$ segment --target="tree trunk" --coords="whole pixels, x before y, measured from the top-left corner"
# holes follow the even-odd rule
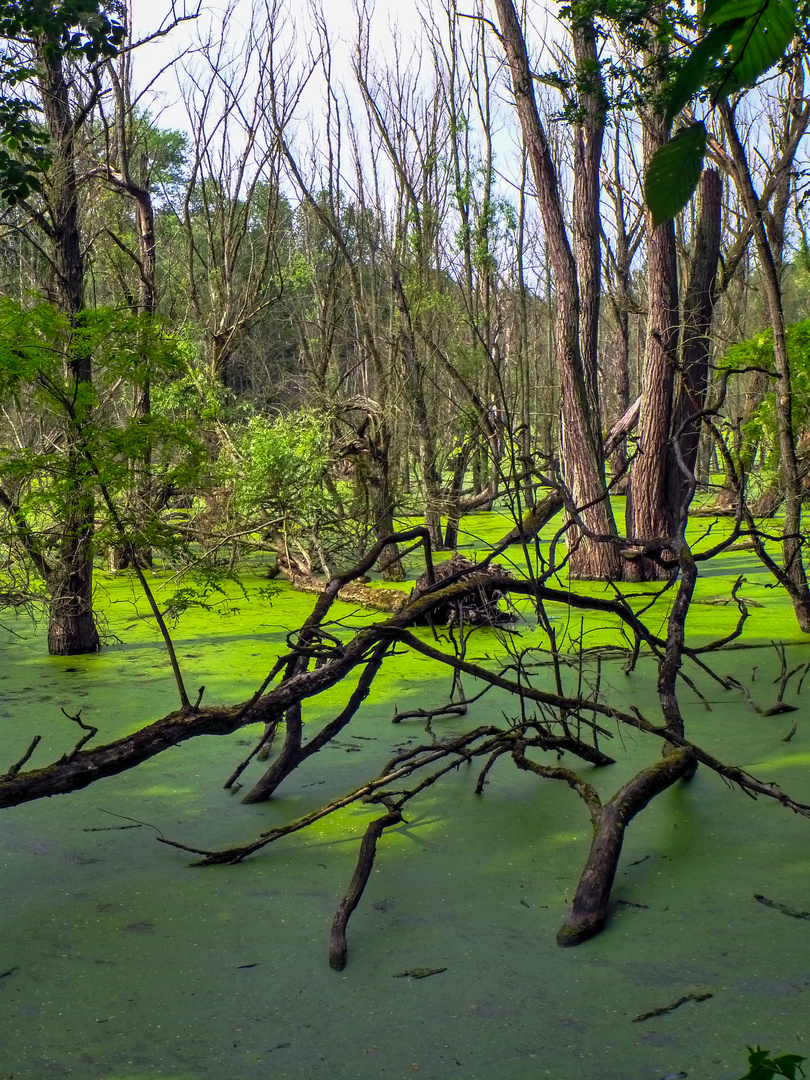
[[[775,408],[780,454],[780,466],[785,492],[783,564],[778,578],[790,595],[799,627],[804,632],[810,633],[810,592],[803,562],[801,525],[802,487],[796,452],[797,433],[794,428],[792,374],[786,339],[784,315],[779,275],[763,219],[763,211],[757,198],[746,157],[737,131],[734,114],[728,103],[722,103],[720,109],[736,171],[735,178],[747,213],[754,226],[753,233],[756,246],[769,319],[773,333],[775,366],[779,379],[775,395]]]
[[[87,532],[88,514],[82,513],[81,502],[74,504],[80,530],[74,541],[63,540],[60,545],[59,565],[48,583],[50,594],[47,641],[49,654],[54,655],[73,655],[97,651],[100,647],[100,640],[94,617],[92,597],[92,546]],[[71,525],[65,521],[65,529]]]
[[[586,281],[582,292],[583,316],[580,320],[580,291],[576,265],[567,236],[561,201],[560,184],[537,107],[526,44],[512,0],[494,0],[511,77],[514,96],[544,224],[556,292],[555,350],[561,386],[561,456],[563,477],[575,511],[584,528],[572,527],[568,534],[571,575],[578,578],[611,579],[619,577],[621,564],[617,546],[609,541],[617,534],[605,483],[598,404],[595,398],[596,355],[583,357],[583,342],[590,351],[598,312],[598,281]],[[575,212],[581,253],[588,267],[597,255],[598,239],[584,237],[593,220],[598,220],[598,163],[595,174],[589,173],[579,186]],[[583,171],[593,167],[593,152],[601,142],[601,128],[590,94],[584,94],[583,105],[589,117],[578,134],[578,155]],[[575,31],[575,46],[585,57],[592,28],[581,27]]]
[[[375,538],[379,540],[396,532],[394,517],[395,502],[392,491],[390,471],[390,456],[391,434],[384,416],[370,414],[366,438],[368,452],[359,457],[356,468],[359,480],[366,490],[371,520]],[[397,545],[392,545],[381,558],[383,579],[390,581],[401,581],[405,579],[405,572],[399,560]]]
[[[65,464],[68,471],[62,514],[62,529],[57,555],[48,583],[51,594],[48,631],[48,651],[54,655],[69,655],[95,651],[100,645],[93,614],[92,587],[92,541],[94,530],[94,502],[83,455],[85,428],[91,406],[92,359],[83,346],[74,340],[67,343],[67,377],[73,391],[68,391]],[[39,88],[53,155],[45,196],[50,223],[51,256],[59,305],[72,324],[77,325],[84,302],[84,269],[78,221],[78,185],[75,167],[76,133],[61,59],[48,49],[45,39],[39,39],[36,46]]]
[[[630,345],[629,312],[617,304],[614,307],[618,339],[615,361],[615,400],[617,417],[622,417],[630,406],[630,376],[629,367]],[[611,470],[614,477],[622,476],[626,471],[628,462],[626,438],[620,438],[610,460]],[[627,479],[626,474],[617,487],[612,488],[617,493],[627,493]]]
[[[674,493],[669,487],[676,468],[671,461],[672,451],[669,443],[672,427],[679,320],[677,266],[674,221],[668,221],[653,229],[652,213],[646,210],[648,305],[648,316],[643,378],[641,417],[639,427],[639,451],[633,465],[627,504],[627,533],[630,538],[645,540],[673,536],[678,515],[680,484]],[[669,141],[670,128],[661,112],[650,110],[643,118],[643,153],[646,166],[658,149]],[[667,576],[668,571],[650,559],[642,557],[627,563],[626,576],[629,580],[654,580]]]
[[[440,478],[437,466],[436,441],[432,428],[427,401],[424,390],[424,369],[418,358],[416,341],[411,316],[398,269],[394,261],[396,255],[392,253],[392,290],[401,321],[400,350],[403,359],[410,399],[414,412],[417,434],[421,472],[425,525],[429,531],[434,549],[441,549],[443,545],[441,522],[441,503]],[[393,528],[377,535],[389,535]]]
[[[714,303],[714,285],[719,260],[722,216],[722,178],[714,168],[703,172],[697,195],[697,224],[687,290],[684,300],[679,351],[681,382],[674,426],[678,430],[687,418],[704,407],[709,380],[709,365],[711,350],[711,332]],[[702,423],[691,423],[680,435],[679,445],[685,466],[691,473],[696,471]],[[679,479],[673,475],[673,482],[683,489],[684,479],[679,469]]]

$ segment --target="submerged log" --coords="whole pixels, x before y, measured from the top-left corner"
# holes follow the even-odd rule
[[[396,589],[374,588],[355,582],[350,582],[342,587],[338,593],[338,599],[392,614],[397,612],[403,608],[408,598],[406,593]],[[328,583],[320,579],[300,562],[292,557],[279,555],[277,561],[277,569],[288,578],[296,590],[313,593],[323,593]]]
[[[598,934],[606,922],[610,896],[627,827],[635,816],[656,796],[671,786],[679,779],[691,777],[697,759],[691,748],[682,747],[667,755],[658,762],[638,774],[618,791],[611,800],[598,808],[589,803],[594,832],[591,848],[570,910],[557,935],[557,943],[564,947],[577,945]]]

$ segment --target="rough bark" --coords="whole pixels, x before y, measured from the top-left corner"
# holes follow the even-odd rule
[[[599,311],[593,291],[599,285],[592,282],[584,287],[585,311],[581,320],[581,303],[577,267],[568,238],[561,201],[560,185],[536,101],[525,40],[512,0],[494,0],[511,77],[514,97],[544,225],[556,292],[555,345],[561,388],[561,455],[563,478],[575,508],[579,511],[585,531],[574,528],[569,533],[571,575],[577,578],[614,579],[620,575],[620,559],[617,547],[594,538],[616,537],[616,529],[605,483],[598,409],[594,410],[594,387],[595,357],[583,359],[582,342],[592,342],[594,316]],[[575,215],[581,235],[597,211],[598,171],[579,187]],[[578,134],[582,168],[589,167],[596,144],[602,145],[598,120],[592,117]],[[584,27],[579,32],[579,47],[588,50],[588,32]],[[593,243],[583,239],[583,255],[593,259]]]
[[[638,452],[633,465],[626,511],[628,536],[644,540],[674,536],[678,501],[671,498],[669,481],[673,474],[669,442],[672,428],[679,318],[677,264],[674,224],[671,220],[654,228],[651,213],[646,211],[648,308]],[[643,118],[643,147],[645,166],[669,138],[669,126],[660,112],[650,110]],[[625,577],[630,580],[654,580],[667,576],[667,571],[650,559],[642,557],[627,564]]]
[[[615,375],[614,399],[615,413],[621,418],[631,406],[630,352],[630,311],[639,311],[639,304],[633,300],[632,274],[631,268],[643,236],[643,212],[637,209],[631,220],[622,168],[622,146],[625,141],[629,144],[630,138],[620,112],[616,114],[613,136],[611,176],[603,187],[613,206],[613,237],[605,239],[605,285],[607,297],[616,325],[616,335],[613,358],[613,371]],[[613,492],[626,494],[629,478],[626,471],[628,463],[626,438],[621,434],[610,453],[610,465],[614,479]]]
[[[575,63],[581,80],[579,95],[580,121],[574,132],[573,219],[579,304],[579,342],[588,406],[593,417],[600,418],[597,359],[602,276],[600,205],[602,150],[606,120],[608,99],[600,78],[596,30],[592,19],[586,19],[575,9],[571,30]]]
[[[709,366],[711,351],[711,331],[715,297],[714,285],[716,279],[720,250],[722,215],[722,179],[716,169],[706,169],[702,175],[697,194],[697,219],[693,254],[689,271],[689,280],[684,299],[679,348],[679,364],[681,376],[674,426],[677,432],[689,417],[704,407],[709,381]],[[680,432],[680,448],[684,466],[691,472],[696,472],[701,425],[693,422]],[[672,480],[682,491],[684,484],[683,473],[679,470]]]
[[[68,400],[72,400],[66,420],[66,452],[64,460],[68,476],[64,488],[60,539],[51,577],[46,579],[51,596],[48,625],[48,649],[53,655],[71,655],[95,651],[99,646],[99,638],[93,615],[92,586],[92,541],[94,530],[94,499],[89,485],[82,451],[92,377],[92,357],[76,341],[67,343],[67,376],[73,390]],[[49,221],[48,233],[57,302],[72,324],[76,324],[84,304],[84,266],[79,226],[79,191],[76,170],[76,125],[72,114],[68,85],[61,59],[48,49],[44,39],[36,44],[39,90],[53,155],[45,196]]]

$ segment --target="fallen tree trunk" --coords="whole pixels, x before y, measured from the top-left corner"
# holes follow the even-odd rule
[[[407,602],[408,593],[396,589],[374,588],[355,582],[350,582],[339,589],[337,599],[381,611],[391,613],[399,611]],[[328,583],[320,579],[300,563],[287,556],[278,555],[277,568],[288,578],[295,589],[299,591],[314,593],[323,593]]]

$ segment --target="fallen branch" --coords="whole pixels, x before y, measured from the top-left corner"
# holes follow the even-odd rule
[[[610,895],[627,828],[635,816],[656,796],[693,770],[695,755],[690,749],[678,749],[641,772],[626,784],[604,806],[588,794],[586,801],[591,816],[594,832],[591,848],[570,910],[557,935],[558,944],[565,947],[577,945],[591,938],[601,930],[606,920]]]
[[[769,899],[760,894],[754,894],[754,898],[760,903],[776,910],[788,916],[803,920],[810,920],[810,912],[800,911]]]
[[[423,758],[398,767],[386,768],[380,776],[343,796],[283,826],[265,832],[255,841],[234,847],[217,851],[191,847],[175,841],[161,838],[160,842],[190,853],[204,856],[198,865],[236,864],[268,845],[281,838],[301,830],[341,809],[361,800],[368,801],[378,792],[423,767],[451,754],[460,753],[470,744],[486,735],[502,736],[506,733],[500,729],[491,727],[480,727],[469,733],[429,749]]]
[[[709,992],[703,993],[691,993],[683,996],[670,1005],[651,1010],[637,1015],[633,1018],[632,1022],[640,1022],[670,1013],[684,1004],[691,1001],[699,1002],[713,998],[713,994]]]
[[[357,864],[348,891],[338,907],[333,923],[330,937],[329,960],[330,967],[339,972],[345,968],[347,956],[347,940],[346,931],[349,918],[359,903],[373,867],[377,843],[386,827],[402,822],[402,811],[397,808],[371,822],[367,828],[362,841]]]

